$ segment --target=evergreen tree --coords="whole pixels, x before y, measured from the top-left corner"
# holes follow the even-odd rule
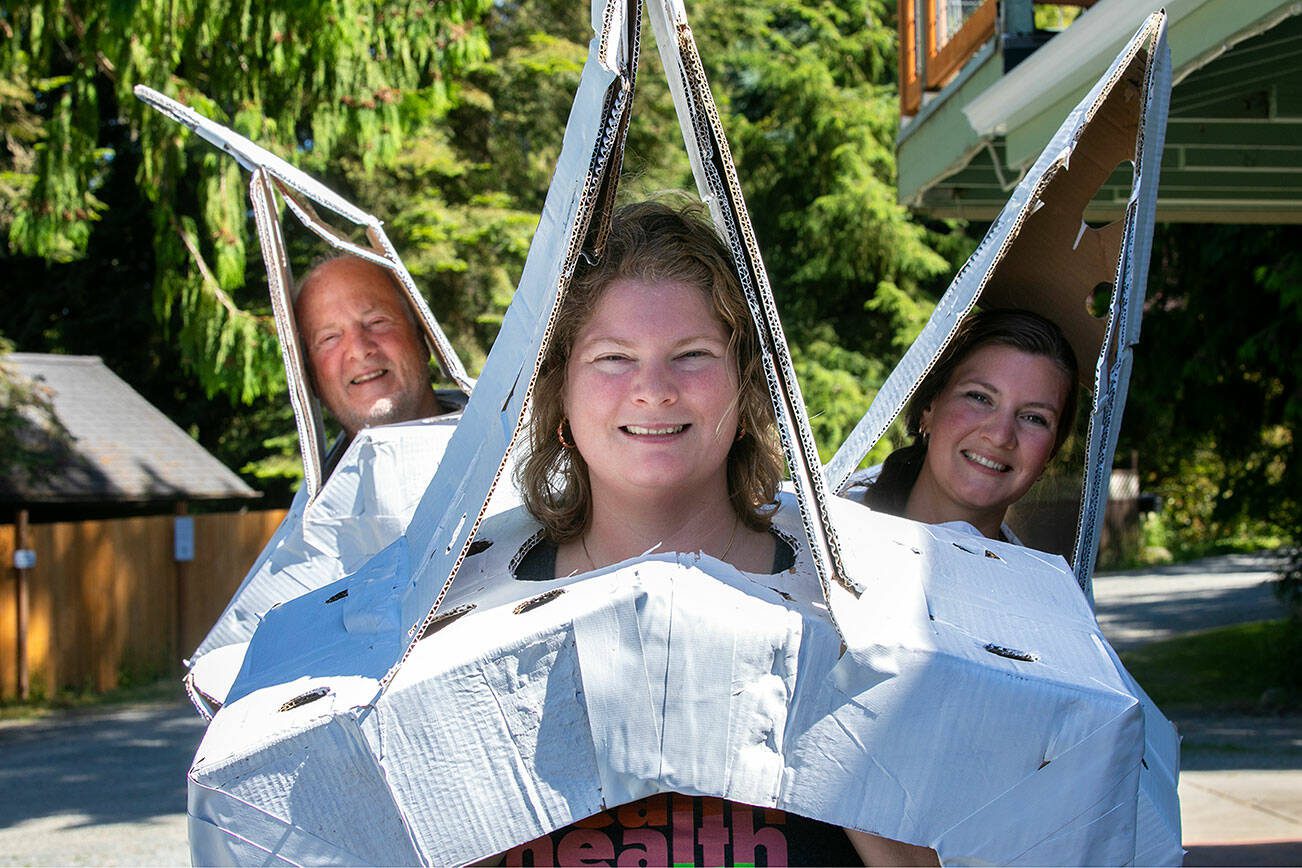
[[[1302,233],[1297,226],[1194,225],[1160,225],[1157,229],[1145,313],[1119,453],[1139,450],[1145,486],[1162,494],[1179,542],[1198,544],[1263,530],[1296,541],[1302,518],[1302,392]]]
[[[0,12],[0,83],[8,148],[2,187],[11,253],[61,264],[86,257],[95,223],[108,215],[99,191],[123,163],[130,164],[148,204],[137,243],[150,246],[153,257],[153,304],[163,324],[174,327],[181,355],[211,396],[223,392],[245,402],[284,389],[274,331],[268,327],[266,295],[256,252],[251,250],[245,179],[235,162],[136,100],[131,89],[140,82],[181,100],[312,172],[329,176],[332,167],[352,157],[365,173],[394,160],[411,134],[446,114],[454,102],[456,76],[488,50],[480,22],[489,0],[446,0],[437,4],[396,0],[283,0],[259,3],[200,0],[58,3],[45,0]],[[138,159],[122,159],[124,146]]]

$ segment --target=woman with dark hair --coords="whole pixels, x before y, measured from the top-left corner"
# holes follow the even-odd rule
[[[1025,495],[1060,449],[1072,430],[1078,397],[1078,368],[1073,348],[1056,325],[1040,315],[1020,310],[990,310],[968,316],[906,407],[906,425],[913,442],[894,451],[883,464],[877,479],[869,484],[862,501],[871,508],[928,523],[965,522],[987,537],[1017,542],[1003,522],[1007,509]]]

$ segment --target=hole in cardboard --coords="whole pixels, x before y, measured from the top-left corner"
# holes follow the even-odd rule
[[[311,690],[285,702],[279,707],[278,711],[283,712],[289,711],[318,700],[330,693],[329,688],[322,687]]]
[[[343,589],[326,599],[324,603],[328,604],[333,603],[345,598],[349,595],[349,589]]]
[[[1097,283],[1086,300],[1087,309],[1092,316],[1104,320],[1108,315],[1114,288],[1114,284],[1106,281]]]
[[[564,593],[564,588],[557,588],[531,598],[522,602],[515,607],[512,611],[517,615],[538,607],[559,597]]]
[[[984,649],[993,654],[1010,659],[1026,662],[1038,662],[1040,658],[1034,653],[992,643],[988,643],[984,645]]]
[[[437,616],[428,623],[422,631],[417,640],[418,641],[426,638],[466,614],[475,609],[477,604],[469,603],[452,609]]]
[[[959,542],[952,542],[952,546],[970,554],[979,555],[983,553],[984,549],[980,547],[971,547],[968,545],[963,544]]]
[[[984,556],[989,559],[992,559],[1002,561],[999,555],[992,551],[987,549],[984,553]]]
[[[476,555],[491,548],[493,544],[493,540],[481,539],[477,539],[471,543],[467,553],[467,557]]]

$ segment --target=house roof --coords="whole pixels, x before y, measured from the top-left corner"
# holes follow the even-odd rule
[[[1070,109],[1148,13],[1162,5],[1167,9],[1174,76],[1157,210],[1158,221],[1302,223],[1302,39],[1302,4],[1292,0],[1101,0],[1014,68],[1007,70],[998,35],[972,57],[954,80],[926,103],[916,117],[902,125],[897,149],[900,200],[917,210],[938,217],[992,218]],[[1130,187],[1129,166],[1124,164],[1106,181],[1084,216],[1090,220],[1114,220],[1123,210]]]
[[[56,419],[71,437],[53,468],[0,473],[0,503],[132,502],[259,497],[257,493],[107,367],[99,357],[12,353],[0,359],[9,374],[37,384],[48,398]],[[35,419],[23,437],[53,455],[63,450],[58,436]]]

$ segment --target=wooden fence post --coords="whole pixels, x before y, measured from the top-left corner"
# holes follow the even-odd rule
[[[29,569],[22,565],[22,560],[29,547],[28,521],[29,515],[27,509],[19,509],[15,525],[14,564],[16,572],[16,659],[18,696],[21,702],[30,699],[30,678],[27,657],[29,591],[28,587]]]

